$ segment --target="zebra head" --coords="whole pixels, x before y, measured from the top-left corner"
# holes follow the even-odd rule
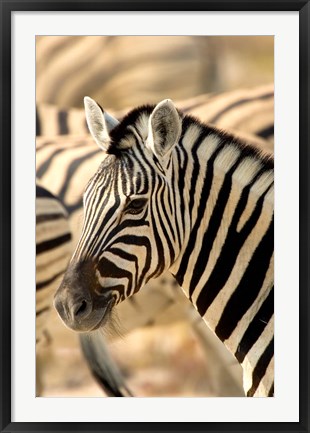
[[[172,161],[172,151],[180,139],[182,132],[182,117],[176,109],[171,100],[164,100],[155,107],[144,107],[133,110],[118,124],[108,119],[96,102],[86,96],[84,100],[88,127],[94,139],[104,153],[104,158],[96,173],[89,181],[84,194],[84,221],[82,233],[74,254],[60,286],[55,296],[55,307],[66,325],[75,330],[88,331],[99,328],[105,322],[114,305],[135,293],[151,279],[159,276],[173,264],[181,249],[181,236],[176,219],[180,214],[180,204],[173,193],[179,175]]]

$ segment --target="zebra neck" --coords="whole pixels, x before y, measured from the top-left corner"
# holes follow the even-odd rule
[[[184,135],[183,149],[190,149],[182,159],[187,159],[187,168],[179,177],[185,176],[185,184],[183,196],[185,238],[184,247],[179,257],[170,269],[177,280],[206,323],[250,373],[245,379],[247,389],[251,388],[254,380],[253,371],[260,356],[267,350],[265,363],[269,364],[273,351],[273,170],[269,163],[254,152],[250,152],[233,142],[223,143],[220,137],[212,135],[200,140],[200,135],[190,131],[191,137]],[[195,144],[189,148],[187,140]]]

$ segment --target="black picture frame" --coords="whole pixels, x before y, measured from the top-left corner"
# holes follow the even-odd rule
[[[0,346],[1,350],[0,381],[0,412],[1,432],[99,432],[167,432],[180,431],[184,432],[197,431],[221,432],[228,431],[240,432],[281,431],[309,432],[309,313],[310,309],[309,302],[309,174],[310,170],[309,159],[309,34],[310,10],[309,1],[295,0],[247,0],[231,1],[227,0],[199,1],[178,0],[160,1],[131,0],[65,1],[52,1],[38,0],[28,1],[0,0],[1,26],[1,141],[0,152],[1,174],[0,226],[1,252],[0,270],[1,282],[0,298],[1,318]],[[120,423],[116,422],[100,423],[85,422],[81,423],[69,422],[41,423],[11,422],[11,249],[11,73],[11,12],[16,11],[88,11],[102,11],[252,11],[299,11],[299,51],[300,83],[300,118],[299,122],[300,132],[300,178],[300,235],[299,240],[300,250],[300,302],[299,306],[300,316],[299,391],[299,422],[293,423],[278,422],[270,423],[177,423]]]

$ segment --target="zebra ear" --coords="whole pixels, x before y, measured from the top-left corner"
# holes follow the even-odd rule
[[[85,112],[86,116],[87,124],[90,132],[99,147],[106,151],[110,148],[110,142],[109,131],[115,127],[119,122],[114,118],[110,115],[103,111],[101,107],[92,99],[86,96],[84,99]]]
[[[158,104],[153,111],[149,120],[148,145],[158,157],[162,158],[169,155],[173,147],[178,141],[181,135],[182,125],[182,121],[178,112],[173,103],[170,99],[166,99]]]
[[[103,112],[105,121],[109,132],[116,126],[120,123],[118,120],[111,115],[106,112],[107,111],[102,110]]]

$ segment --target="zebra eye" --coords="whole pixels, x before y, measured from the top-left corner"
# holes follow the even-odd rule
[[[137,214],[141,212],[144,208],[145,205],[147,201],[146,199],[137,199],[130,201],[128,205],[127,206],[126,211],[131,214]]]

